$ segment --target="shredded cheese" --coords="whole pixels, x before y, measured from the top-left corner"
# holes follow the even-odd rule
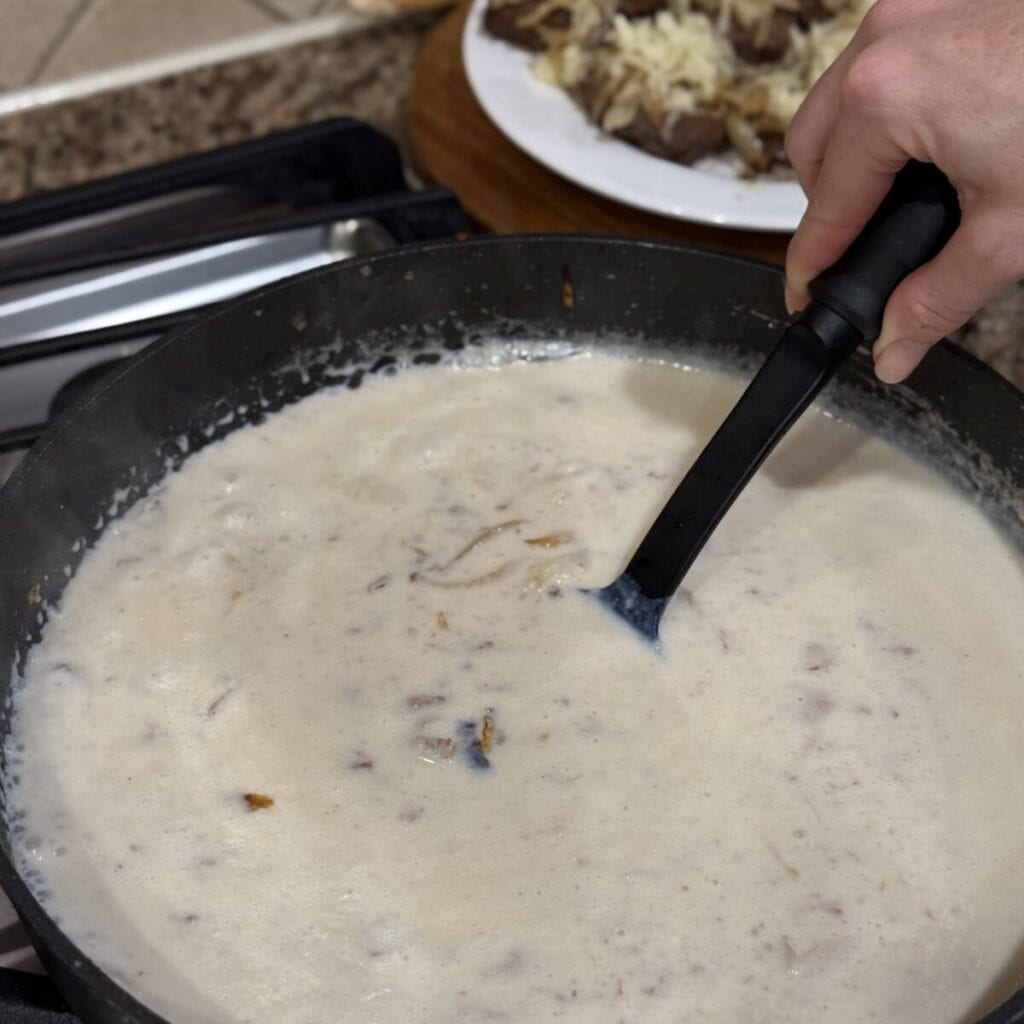
[[[649,101],[664,109],[691,111],[712,105],[728,76],[729,55],[720,36],[705,16],[689,13],[680,18],[665,10],[652,17],[632,21],[620,15],[615,17],[606,54],[604,72],[611,79],[626,82],[635,80]],[[613,119],[622,116],[619,104],[612,102]]]
[[[810,88],[846,47],[873,0],[819,0],[818,9],[831,16],[801,28],[796,16],[805,9],[802,0],[668,0],[666,8],[646,17],[631,18],[613,12],[614,0],[546,0],[524,16],[524,22],[538,27],[548,47],[534,62],[534,72],[539,79],[570,91],[585,108],[589,117],[610,133],[627,128],[641,111],[655,123],[666,124],[687,113],[746,120],[753,139],[782,136]],[[731,23],[762,28],[779,10],[791,16],[790,46],[779,61],[751,66],[737,56],[728,33]],[[555,9],[568,9],[572,17],[569,29],[547,30],[540,22]]]

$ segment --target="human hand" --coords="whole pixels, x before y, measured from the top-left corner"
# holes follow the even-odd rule
[[[878,378],[893,384],[907,377],[935,341],[964,323],[1005,286],[1024,277],[1024,2],[1013,0],[877,0],[848,48],[811,91],[787,132],[786,151],[810,203],[787,253],[787,305],[796,310],[807,304],[807,282],[838,259],[881,203],[898,171],[910,158],[936,164],[956,186],[963,216],[959,230],[934,261],[907,277],[890,299],[874,354]]]

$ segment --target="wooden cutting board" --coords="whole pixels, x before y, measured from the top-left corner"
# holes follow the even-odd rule
[[[783,262],[788,235],[726,230],[672,220],[631,208],[582,189],[542,167],[505,138],[490,121],[471,92],[461,58],[461,36],[469,5],[460,6],[445,18],[428,37],[415,68],[408,113],[409,129],[414,158],[422,175],[432,182],[453,188],[467,213],[483,228],[500,233],[535,232],[578,232],[633,236],[690,243],[779,263]]]

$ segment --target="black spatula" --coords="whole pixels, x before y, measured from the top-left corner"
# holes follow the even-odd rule
[[[901,171],[877,213],[836,264],[810,283],[811,303],[784,334],[716,434],[711,439],[655,521],[622,575],[607,587],[593,592],[600,601],[656,645],[662,612],[716,526],[771,451],[859,344],[877,339],[888,298],[907,275],[933,258],[955,232],[961,218],[956,191],[935,166],[912,162]]]

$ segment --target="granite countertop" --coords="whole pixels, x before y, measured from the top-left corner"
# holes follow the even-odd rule
[[[0,202],[45,189],[52,189],[213,148],[288,127],[340,115],[355,116],[377,126],[404,144],[404,105],[418,48],[439,15],[419,14],[383,18],[362,29],[190,71],[0,118]]]
[[[405,132],[404,110],[418,49],[441,14],[424,13],[380,18],[361,29],[58,104],[0,117],[0,201],[85,181],[332,116],[351,115],[372,123],[396,139],[411,166]],[[1011,287],[959,333],[957,339],[1024,390],[1024,287]]]

